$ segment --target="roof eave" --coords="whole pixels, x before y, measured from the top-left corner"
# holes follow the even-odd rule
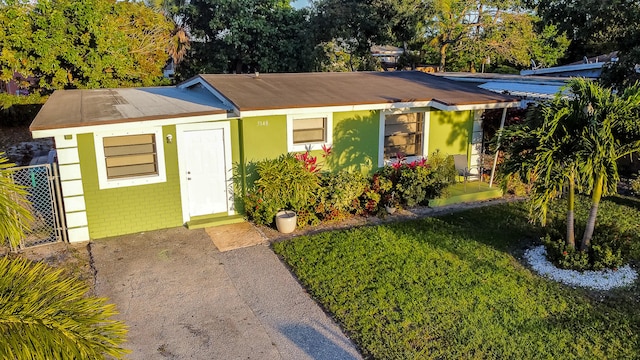
[[[153,127],[205,121],[216,121],[225,120],[236,117],[223,110],[219,111],[212,111],[188,113],[177,115],[165,115],[150,117],[145,117],[114,120],[109,120],[87,123],[70,124],[69,126],[48,127],[30,126],[30,130],[33,138],[40,138],[53,137],[62,135],[86,133],[131,129],[145,127]]]

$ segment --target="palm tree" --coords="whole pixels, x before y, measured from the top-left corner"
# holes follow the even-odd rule
[[[585,79],[574,79],[569,82],[565,89],[568,95],[559,94],[550,102],[544,103],[531,113],[524,125],[505,131],[505,138],[511,137],[515,139],[508,147],[508,155],[504,168],[507,174],[519,173],[523,179],[530,180],[532,185],[530,216],[545,224],[549,201],[561,196],[566,188],[568,197],[566,245],[570,248],[575,248],[574,223],[574,197],[577,190],[591,195],[591,208],[579,250],[585,251],[589,249],[595,227],[598,207],[602,196],[615,193],[619,179],[617,159],[640,150],[640,85],[627,88],[623,94],[617,94],[610,89]]]
[[[0,359],[87,359],[111,357],[120,358],[128,352],[120,346],[125,340],[126,329],[123,323],[109,319],[115,312],[115,307],[105,303],[106,299],[87,297],[87,285],[77,280],[63,277],[61,270],[54,271],[42,263],[32,265],[28,260],[20,258],[13,260],[3,256],[0,260],[0,332],[2,336],[0,343]],[[25,188],[14,183],[10,175],[12,164],[0,154],[0,240],[9,242],[12,247],[18,246],[32,218],[28,205]]]
[[[33,263],[23,258],[13,260],[6,257],[0,259],[0,332],[2,336],[0,343],[0,359],[91,359],[122,358],[128,351],[122,348],[121,344],[125,341],[126,327],[122,322],[110,319],[116,313],[114,304],[106,304],[106,298],[87,297],[88,286],[80,281],[62,276],[62,270],[53,270],[43,263]]]
[[[570,248],[575,248],[574,209],[577,174],[577,151],[580,142],[576,127],[569,117],[570,113],[563,105],[563,99],[559,94],[553,101],[546,103],[530,111],[525,122],[521,125],[517,125],[505,130],[503,137],[512,140],[508,143],[506,151],[507,155],[502,169],[509,175],[518,174],[522,180],[531,184],[530,217],[545,226],[548,206],[551,201],[561,196],[566,187],[568,191],[566,245]]]
[[[11,175],[11,168],[16,165],[9,163],[8,159],[4,157],[4,153],[0,153],[0,243],[8,242],[11,247],[15,248],[19,246],[20,242],[24,237],[24,233],[29,227],[32,217],[29,207],[29,203],[26,198],[27,192],[23,187],[15,183]]]
[[[167,44],[167,52],[175,65],[176,65],[183,61],[186,54],[191,47],[189,34],[183,22],[183,18],[179,13],[180,9],[184,7],[185,3],[183,1],[169,0],[145,0],[145,4],[155,10],[165,15],[169,20],[173,22],[174,26]]]
[[[582,160],[580,171],[585,188],[591,193],[591,207],[581,244],[581,251],[589,250],[596,223],[597,213],[600,201],[603,195],[616,193],[619,180],[617,161],[622,157],[640,151],[640,85],[636,84],[628,88],[622,93],[618,94],[611,89],[583,79],[578,79],[570,82],[567,87],[573,95],[569,104],[573,113],[582,118],[584,125],[582,132],[583,145],[579,155]]]

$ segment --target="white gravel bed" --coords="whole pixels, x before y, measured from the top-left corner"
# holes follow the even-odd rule
[[[628,265],[621,267],[616,270],[588,271],[581,272],[574,270],[557,269],[546,257],[546,251],[545,246],[541,245],[525,251],[524,257],[535,271],[541,275],[567,285],[585,287],[597,290],[609,290],[613,288],[626,286],[634,283],[638,276],[637,272]]]

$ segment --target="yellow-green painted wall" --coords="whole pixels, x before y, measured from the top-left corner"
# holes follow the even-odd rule
[[[442,111],[433,109],[430,113],[429,140],[428,141],[428,155],[437,150],[444,154],[450,155],[459,154],[468,154],[470,147],[474,115],[473,111],[462,111],[454,112]]]
[[[246,190],[246,173],[244,165],[244,150],[241,145],[242,143],[242,127],[241,120],[237,119],[233,119],[229,121],[230,123],[230,130],[233,174],[234,194],[234,209],[237,213],[244,214],[244,205],[243,196]]]
[[[178,226],[182,226],[182,213],[178,161],[177,142],[163,143],[164,149],[167,181],[163,183],[100,190],[98,184],[95,148],[92,134],[78,134],[78,146],[89,228],[91,238],[98,238]],[[287,152],[287,132],[286,115],[276,116],[254,117],[230,120],[232,159],[235,181],[235,211],[244,213],[242,197],[251,181],[252,165],[259,160],[275,158]],[[323,159],[321,150],[313,152],[325,170],[336,171],[345,169],[370,173],[378,168],[380,111],[352,111],[333,113],[333,142],[332,153],[327,159]],[[466,154],[469,149],[473,123],[473,112],[446,112],[434,110],[430,114],[428,153],[438,150],[447,154]],[[168,134],[175,135],[175,126],[163,126],[163,138]]]
[[[287,152],[287,139],[286,116],[282,115],[279,116],[249,117],[238,120],[242,128],[242,145],[244,149],[244,161],[249,163],[265,159],[270,159],[275,158]]]
[[[164,143],[165,164],[167,177],[166,182],[162,183],[99,190],[94,139],[93,134],[79,134],[77,138],[79,156],[90,237],[93,239],[165,228],[182,226],[182,215],[178,165],[177,145],[175,141],[170,144]],[[163,140],[167,134],[171,134],[175,137],[175,126],[163,126]]]
[[[378,165],[379,131],[380,115],[379,111],[355,111],[351,112],[339,112],[333,114],[333,142],[332,153],[326,160],[327,168],[332,171],[337,171],[346,169],[353,171],[360,171],[366,174],[376,170]]]
[[[377,169],[378,157],[379,125],[379,111],[354,111],[350,112],[337,112],[333,114],[333,139],[332,154],[325,159],[321,150],[314,150],[311,154],[316,157],[323,170],[337,171],[344,169],[369,173]],[[287,126],[286,115],[278,116],[251,117],[238,120],[243,145],[242,149],[245,163],[249,168],[248,170],[251,174],[251,165],[257,161],[276,158],[281,155],[287,153]]]

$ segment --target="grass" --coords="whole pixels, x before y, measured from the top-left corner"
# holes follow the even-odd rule
[[[539,358],[584,359],[640,358],[640,308],[638,287],[607,293],[599,293],[570,288],[538,277],[523,265],[517,256],[539,235],[540,230],[527,223],[527,208],[521,203],[511,203],[453,214],[443,217],[305,236],[274,244],[275,251],[281,255],[313,296],[338,320],[366,357],[376,359],[496,358],[533,359]],[[637,204],[623,205],[608,201],[601,209],[624,209],[626,215],[635,214],[634,221],[640,221]],[[556,211],[563,211],[559,204]]]

